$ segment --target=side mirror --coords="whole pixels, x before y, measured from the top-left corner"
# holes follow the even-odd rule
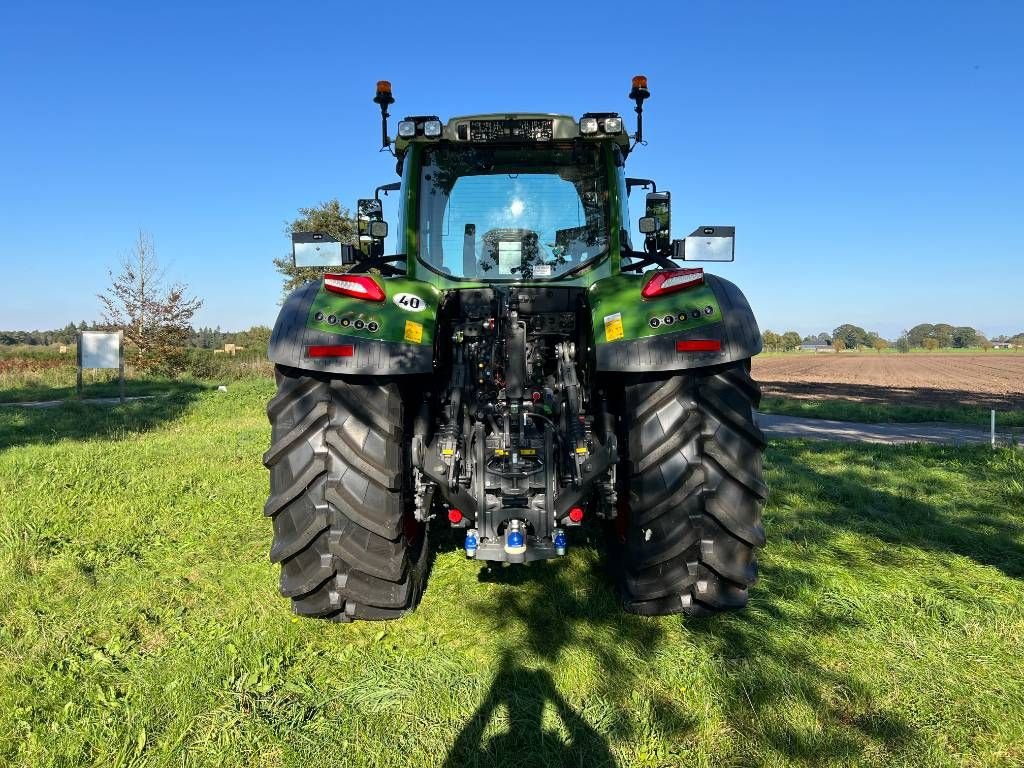
[[[649,244],[654,247],[647,250],[657,252],[666,251],[670,246],[670,192],[651,192],[646,195],[646,205],[645,215],[640,221],[640,231],[645,234]]]
[[[704,226],[697,229],[683,240],[677,240],[672,243],[673,259],[684,261],[730,262],[734,260],[735,232],[735,227],[729,226]]]
[[[372,199],[361,199],[357,201],[357,231],[360,247],[368,256],[383,256],[383,241],[387,233],[387,225],[383,221],[383,208],[382,201],[376,197]],[[377,234],[382,231],[378,225],[384,223],[383,234]]]
[[[341,243],[329,235],[321,233],[301,232],[293,232],[292,236],[293,252],[293,264],[297,267],[339,267],[351,265],[356,262],[356,249],[351,245]]]

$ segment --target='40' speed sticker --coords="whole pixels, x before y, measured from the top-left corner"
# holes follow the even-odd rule
[[[393,297],[393,301],[401,310],[412,312],[418,312],[422,311],[426,308],[426,304],[424,300],[415,294],[402,292],[397,294]]]

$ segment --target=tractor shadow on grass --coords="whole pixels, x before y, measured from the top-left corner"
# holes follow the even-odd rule
[[[532,669],[519,666],[511,652],[504,651],[498,669],[487,695],[461,730],[444,764],[445,768],[464,768],[468,766],[514,766],[520,768],[581,765],[598,767],[616,765],[607,740],[580,716],[560,694],[550,673],[545,669]],[[507,730],[495,735],[486,736],[487,726],[503,706],[507,713]],[[569,736],[567,740],[551,726],[545,727],[545,710],[549,705]]]
[[[488,597],[475,600],[469,607],[480,619],[485,631],[503,639],[501,656],[486,696],[461,729],[447,757],[444,766],[507,766],[517,768],[532,766],[617,766],[609,743],[632,733],[629,711],[608,711],[595,723],[592,711],[586,716],[572,706],[570,689],[559,690],[558,671],[571,654],[578,665],[581,652],[587,653],[602,678],[597,690],[601,699],[621,696],[633,680],[629,662],[648,657],[659,645],[664,631],[657,624],[622,612],[609,575],[600,558],[601,536],[583,530],[574,543],[578,558],[540,561],[521,566],[480,563],[479,582],[497,587]],[[445,533],[435,543],[441,549],[458,549],[457,534]],[[491,724],[504,714],[504,722]]]
[[[784,476],[797,478],[803,485],[817,488],[823,503],[810,513],[788,521],[790,538],[826,545],[843,530],[874,537],[889,544],[934,552],[944,552],[968,558],[979,564],[995,568],[1010,578],[1024,579],[1024,524],[1007,515],[994,514],[990,503],[976,499],[962,488],[942,479],[930,478],[923,497],[897,494],[871,487],[864,480],[820,472],[797,455],[801,448],[793,446],[784,450],[771,450],[771,462]],[[966,451],[990,455],[987,448],[929,447],[895,449],[881,446],[872,456],[872,463],[881,466],[923,453],[933,456],[935,463],[955,463],[962,459]],[[950,505],[957,512],[955,517],[948,516],[940,507],[927,502],[930,497],[953,499]],[[888,553],[893,565],[899,565],[899,553]],[[908,464],[904,471],[908,476],[915,472],[914,466]],[[1013,500],[1007,499],[1007,509],[1014,506]],[[813,452],[814,446],[807,446],[803,450]]]
[[[184,382],[175,384],[172,392],[146,399],[131,400],[123,404],[103,404],[81,403],[73,399],[51,407],[25,407],[8,405],[0,406],[0,451],[13,447],[35,444],[50,444],[63,440],[110,439],[149,431],[180,416],[207,388],[198,384]]]
[[[960,513],[952,518],[926,499],[955,493],[949,482],[931,478],[929,494],[920,500],[876,489],[857,478],[857,464],[864,461],[863,447],[846,468],[847,477],[819,472],[813,464],[814,444],[802,448],[790,442],[785,448],[770,448],[768,462],[785,479],[772,488],[767,515],[779,517],[768,522],[768,545],[761,559],[761,581],[752,589],[749,608],[738,613],[684,620],[681,626],[716,662],[725,718],[745,736],[738,744],[740,765],[761,765],[769,753],[790,763],[856,763],[866,752],[893,762],[912,760],[926,749],[926,738],[903,713],[888,706],[866,669],[847,674],[841,661],[824,665],[819,648],[842,647],[860,626],[875,620],[844,594],[841,587],[823,582],[816,571],[778,562],[772,558],[773,542],[794,541],[869,581],[881,578],[867,571],[865,562],[842,541],[851,531],[902,548],[957,554],[995,568],[1012,578],[1024,577],[1024,550],[1016,543],[1022,539],[1023,527],[993,516],[982,503],[956,502]],[[870,555],[870,565],[885,564],[888,568],[915,567],[897,550]],[[872,461],[900,462],[915,449],[882,448]],[[956,459],[957,448],[926,448],[936,462]],[[878,581],[879,590],[888,589],[886,582]],[[812,491],[818,497],[808,506]]]
[[[862,480],[828,476],[789,449],[770,451],[772,469],[800,480],[778,484],[768,508],[801,509],[771,524],[759,584],[752,589],[750,606],[745,611],[702,618],[643,618],[623,613],[615,596],[613,568],[600,533],[575,546],[584,563],[558,560],[517,567],[481,566],[479,581],[500,588],[471,606],[486,631],[508,639],[487,695],[460,731],[445,765],[615,765],[610,746],[657,731],[663,743],[680,744],[680,754],[713,759],[724,746],[708,747],[697,741],[702,725],[727,730],[728,761],[750,766],[771,763],[856,763],[868,754],[899,762],[927,750],[926,736],[901,712],[891,706],[866,669],[828,661],[821,648],[845,646],[867,619],[813,569],[772,559],[772,540],[809,542],[835,561],[857,568],[838,540],[851,530],[894,544],[953,552],[993,566],[1018,579],[1024,572],[1018,532],[987,514],[982,504],[951,520],[930,504],[867,487]],[[709,686],[715,723],[700,695],[687,692],[660,693],[653,665],[693,666],[697,685]],[[558,673],[561,664],[579,664],[582,656],[601,672],[582,705]],[[550,705],[569,738],[552,731],[543,711]],[[821,504],[806,505],[808,481],[817,491]],[[504,708],[508,724],[488,725]]]

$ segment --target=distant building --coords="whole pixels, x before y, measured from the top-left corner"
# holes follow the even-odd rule
[[[819,353],[833,353],[835,350],[833,346],[827,344],[805,343],[798,347],[799,351],[803,351]]]
[[[1015,346],[1009,342],[995,341],[991,342],[994,349],[1009,349]]]

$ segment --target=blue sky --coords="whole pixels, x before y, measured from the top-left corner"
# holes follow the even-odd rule
[[[715,269],[744,288],[764,328],[812,332],[850,321],[890,336],[917,322],[969,323],[992,335],[1024,330],[1021,290],[1024,255],[1024,5],[1014,2],[846,3],[718,2],[599,4],[491,4],[366,4],[367,14],[340,3],[4,3],[0,15],[0,328],[54,327],[100,315],[96,294],[141,227],[151,233],[170,276],[187,281],[206,303],[196,321],[233,329],[274,321],[280,282],[269,261],[289,251],[283,224],[298,209],[336,196],[348,205],[395,177],[391,156],[378,153],[379,116],[371,100],[376,79],[388,78],[396,90],[392,115],[527,110],[569,113],[616,110],[633,117],[626,95],[632,74],[646,73],[653,93],[645,111],[648,146],[633,153],[629,171],[672,191],[674,234],[681,237],[700,224],[736,224],[738,261]]]

